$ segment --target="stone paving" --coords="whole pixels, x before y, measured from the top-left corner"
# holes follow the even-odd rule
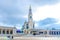
[[[60,40],[60,37],[17,37],[15,38],[13,39],[15,40]]]
[[[60,37],[14,37],[14,39],[9,39],[5,38],[5,39],[4,38],[0,38],[0,40],[55,40],[60,40]]]

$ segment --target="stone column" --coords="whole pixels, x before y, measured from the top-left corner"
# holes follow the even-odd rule
[[[3,33],[3,29],[1,29],[1,34],[3,34],[2,31]]]
[[[8,31],[5,29],[5,34],[8,34],[6,32]]]
[[[10,35],[10,31],[9,29],[9,33]]]
[[[1,28],[0,30],[0,35],[1,33]]]
[[[7,35],[7,32],[8,31],[8,33],[9,35],[9,31],[10,30],[8,30],[7,29],[6,32]]]
[[[13,31],[13,34],[16,34],[16,29],[11,30]]]
[[[50,36],[49,32],[50,32],[48,29],[47,34],[46,36]]]
[[[30,34],[31,31],[27,31],[30,32],[27,34]]]
[[[0,30],[0,35],[1,33],[1,28]]]

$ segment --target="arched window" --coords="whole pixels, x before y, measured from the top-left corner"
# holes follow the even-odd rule
[[[33,23],[33,27],[34,29],[34,25]]]
[[[6,33],[9,34],[9,33],[8,29]]]
[[[0,35],[1,33],[1,28],[0,30]]]
[[[13,34],[13,30],[12,31],[11,29],[10,34]]]
[[[27,23],[26,29],[28,29],[29,28]]]
[[[5,34],[5,30],[3,30],[3,34]]]

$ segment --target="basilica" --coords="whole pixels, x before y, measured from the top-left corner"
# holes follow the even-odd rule
[[[36,37],[34,36],[45,37],[49,37],[56,36],[60,37],[60,30],[58,29],[54,30],[56,29],[52,30],[47,30],[39,28],[41,29],[35,29],[35,22],[33,21],[32,10],[30,5],[29,10],[28,17],[28,21],[25,21],[22,27],[22,31],[17,31],[17,28],[15,27],[8,27],[0,26],[0,37],[4,36],[5,38],[5,36],[9,38],[17,37],[26,36],[33,36]]]
[[[32,10],[30,5],[29,9],[28,20],[29,21],[25,21],[23,27],[23,33],[25,34],[29,34],[41,36],[60,36],[60,30],[51,30],[39,29],[35,29],[35,22],[33,21]]]
[[[24,22],[23,29],[24,33],[30,34],[28,33],[30,33],[29,29],[30,30],[34,29],[34,21],[33,20],[31,7],[30,5],[28,17],[28,22],[26,21]]]

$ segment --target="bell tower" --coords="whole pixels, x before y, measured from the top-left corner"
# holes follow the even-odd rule
[[[30,5],[29,10],[28,19],[27,23],[26,20],[23,26],[23,29],[24,33],[28,34],[29,32],[29,35],[31,31],[29,30],[34,29],[34,24],[32,14],[32,10]]]
[[[32,10],[30,5],[29,9],[28,20],[29,21],[33,21],[32,14]]]
[[[32,16],[32,10],[30,5],[29,9],[28,20],[29,29],[33,29],[34,28],[34,24]]]

